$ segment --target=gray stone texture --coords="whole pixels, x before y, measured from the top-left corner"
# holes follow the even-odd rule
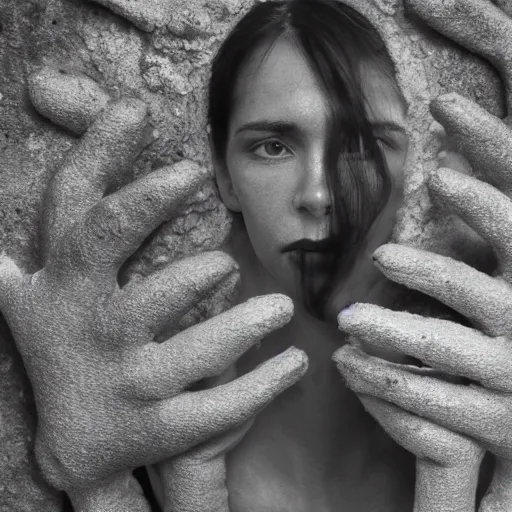
[[[39,222],[44,190],[63,155],[109,101],[125,96],[136,96],[148,104],[153,139],[133,168],[132,177],[140,177],[161,166],[187,158],[209,167],[205,117],[205,87],[210,59],[228,29],[251,4],[251,0],[103,0],[97,3],[81,0],[0,0],[0,248],[29,273],[40,268]],[[400,0],[345,0],[368,17],[380,29],[396,67],[398,80],[409,108],[412,151],[406,165],[405,202],[396,225],[395,240],[448,255],[454,255],[476,265],[484,266],[475,236],[462,223],[431,206],[425,183],[428,173],[436,168],[440,143],[439,128],[429,110],[430,101],[442,93],[457,92],[475,101],[494,115],[505,116],[505,91],[496,72],[488,63],[425,27],[415,15],[405,13]],[[0,337],[0,511],[60,511],[62,499],[44,483],[35,464],[32,449],[36,422],[31,389],[6,324],[1,322]],[[188,254],[222,247],[229,235],[230,220],[210,181],[186,214],[162,226],[126,266],[122,274],[122,281],[147,275]],[[221,299],[200,305],[186,317],[183,326],[219,312],[225,305]],[[493,3],[512,15],[512,1],[498,0]],[[499,44],[489,50],[490,56],[500,54]],[[58,98],[54,96],[55,86],[61,81]]]

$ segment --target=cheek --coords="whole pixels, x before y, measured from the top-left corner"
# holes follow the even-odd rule
[[[389,151],[384,154],[387,166],[394,186],[403,187],[404,176],[405,166],[408,154],[408,145],[407,145],[399,149],[393,151]]]
[[[233,159],[230,163],[230,172],[234,190],[238,198],[247,227],[250,235],[259,233],[267,238],[269,243],[283,237],[279,234],[286,231],[286,224],[289,220],[293,195],[293,174],[290,169],[290,165],[278,164],[269,165],[252,161],[247,158],[242,159]]]
[[[289,271],[286,261],[281,253],[282,248],[289,243],[299,237],[298,220],[294,215],[293,202],[293,191],[296,184],[294,180],[295,174],[290,164],[268,165],[245,158],[233,159],[229,163],[229,168],[234,190],[238,198],[246,229],[257,258],[271,275],[286,288],[289,276],[285,278]]]

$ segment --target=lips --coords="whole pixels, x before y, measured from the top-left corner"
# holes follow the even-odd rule
[[[331,237],[320,240],[306,239],[298,240],[286,246],[282,251],[283,253],[290,252],[300,251],[314,253],[333,253],[336,247],[336,238]]]
[[[334,275],[337,259],[337,253],[335,250],[338,244],[333,237],[320,240],[302,239],[294,242],[285,247],[282,252],[289,255],[292,262],[303,276],[307,275],[307,278],[311,285],[318,285],[325,284],[325,277]]]

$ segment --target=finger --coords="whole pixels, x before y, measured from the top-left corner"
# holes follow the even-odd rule
[[[506,84],[509,107],[510,103],[512,70],[511,61],[512,57],[512,40],[509,36],[512,32],[512,22],[508,16],[490,1],[472,0],[407,0],[407,4],[416,14],[437,31],[473,52],[478,54],[493,64],[500,72]]]
[[[124,175],[142,148],[147,124],[146,107],[141,101],[133,99],[123,99],[107,108],[77,144],[67,155],[62,166],[52,180],[46,196],[43,212],[43,254],[45,260],[70,226],[97,202],[104,194],[108,186]]]
[[[393,440],[416,456],[416,483],[414,512],[441,510],[447,512],[469,512],[475,510],[475,502],[480,464],[485,451],[472,440],[405,411],[396,406],[373,397],[362,395],[358,396],[367,411],[373,416]]]
[[[133,25],[142,30],[148,32],[154,31],[156,27],[161,27],[166,25],[170,22],[172,10],[175,4],[160,0],[146,0],[143,2],[128,0],[96,0],[96,2],[129,20]]]
[[[234,272],[227,278],[221,281],[217,287],[202,301],[197,303],[182,317],[178,323],[171,325],[169,324],[167,328],[163,329],[156,341],[163,341],[188,328],[203,321],[223,313],[234,305],[239,294],[241,282],[239,272]]]
[[[129,319],[137,327],[137,331],[142,331],[146,341],[151,338],[168,324],[175,324],[191,308],[206,297],[210,293],[223,281],[238,273],[238,265],[230,256],[220,251],[215,251],[188,257],[152,274],[141,281],[128,285],[120,291],[113,304],[113,308],[120,312],[120,317]]]
[[[398,244],[387,244],[380,247],[374,252],[373,257],[376,266],[388,279],[431,296],[468,318],[477,327],[488,335],[497,336],[508,334],[510,330],[510,319],[512,315],[512,287],[501,279],[493,278],[463,263],[441,255]]]
[[[500,447],[505,450],[502,442],[509,437],[510,424],[507,396],[498,392],[492,392],[482,387],[457,385],[437,379],[419,375],[407,371],[407,366],[394,364],[368,355],[350,346],[344,346],[336,352],[333,358],[339,370],[345,378],[348,386],[356,393],[373,396],[392,403],[412,413],[430,420],[441,426],[461,433],[480,441],[487,447]]]
[[[206,171],[192,161],[182,161],[171,167],[166,167],[152,173],[126,186],[121,190],[104,198],[86,213],[66,240],[65,247],[59,247],[58,265],[77,267],[84,266],[91,275],[95,274],[102,279],[115,276],[123,262],[133,253],[150,233],[165,221],[169,220],[199,187],[206,178]]]
[[[229,432],[179,456],[170,459],[160,465],[160,471],[164,485],[166,510],[174,512],[203,512],[208,509],[220,512],[229,512],[228,493],[226,483],[226,470],[225,455],[230,450],[240,441],[253,423],[249,422],[237,429]]]
[[[509,197],[512,195],[512,174],[511,170],[512,152],[512,133],[509,127],[500,119],[492,115],[473,101],[467,99],[455,93],[450,93],[434,100],[431,104],[431,110],[434,118],[442,124],[456,144],[458,149],[466,156],[479,176],[494,185]]]
[[[491,389],[512,393],[512,369],[510,363],[512,359],[512,344],[505,338],[491,338],[478,331],[450,321],[424,317],[404,312],[393,311],[369,304],[356,304],[338,316],[339,327],[346,333],[361,339],[368,345],[378,349],[398,351],[421,360],[425,364],[454,375],[464,376]]]
[[[149,344],[135,354],[134,362],[128,367],[127,374],[131,383],[130,388],[138,397],[146,399],[170,397],[200,380],[219,375],[253,345],[275,330],[283,326],[291,320],[293,313],[293,303],[287,296],[276,294],[258,297],[236,306],[222,314],[190,328],[176,335],[166,342],[159,344],[155,343]]]
[[[60,126],[66,128],[76,134],[81,135],[90,127],[110,100],[109,96],[94,80],[83,74],[47,66],[29,75],[28,84],[29,96],[38,113]]]
[[[127,471],[114,476],[86,489],[73,489],[68,493],[72,502],[74,512],[150,512],[150,507],[144,496],[142,489],[131,473],[131,471]]]
[[[480,506],[480,512],[504,512],[512,509],[512,461],[507,459],[498,457],[496,463],[491,484]]]
[[[495,188],[476,179],[445,168],[436,170],[430,174],[428,181],[429,192],[440,202],[445,205],[492,245],[497,254],[499,262],[499,270],[503,273],[503,277],[508,280],[512,279],[512,201]]]
[[[473,441],[466,437],[408,412],[395,405],[371,396],[357,395],[366,409],[378,422],[391,438],[408,451],[421,459],[427,459],[437,464],[448,468],[460,466],[465,467],[475,464],[479,465],[484,454],[484,450]]]
[[[298,381],[307,370],[307,355],[302,351],[293,347],[261,365],[251,372],[221,386],[198,392],[183,393],[172,399],[160,402],[145,412],[145,438],[153,439],[152,451],[146,454],[153,459],[146,462],[150,463],[160,459],[164,456],[183,452],[191,447],[230,430],[240,427],[266,406],[278,395]]]
[[[166,469],[162,471],[163,491],[166,512],[201,512],[206,511],[229,512],[228,491],[226,481],[226,470],[225,457],[221,456],[207,460],[200,464],[184,464],[181,456],[179,460],[169,459]]]
[[[172,459],[177,463],[184,466],[197,465],[208,461],[226,454],[236,446],[250,429],[255,421],[253,417],[241,426],[220,436],[206,442]]]
[[[468,466],[447,467],[441,466],[427,459],[416,459],[416,477],[414,499],[414,512],[432,512],[436,511],[451,512],[474,512],[476,508],[476,496],[479,478],[479,463]]]

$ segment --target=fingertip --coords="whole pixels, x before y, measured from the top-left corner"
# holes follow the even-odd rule
[[[273,307],[279,311],[282,316],[283,320],[287,323],[292,319],[294,312],[294,304],[292,299],[286,295],[278,293],[276,294],[272,294],[268,296],[268,300],[272,303]]]
[[[350,304],[340,311],[337,318],[338,320],[338,326],[341,328],[344,320],[351,316],[353,309],[354,304]]]
[[[441,124],[448,133],[450,133],[467,118],[467,111],[471,106],[469,100],[456,93],[447,93],[439,96],[430,102],[430,111],[435,120]]]
[[[194,195],[199,191],[206,181],[207,175],[202,167],[195,163],[187,161],[184,164],[183,161],[176,164],[161,167],[133,183],[133,187],[135,187],[146,190],[150,196],[154,196],[156,191],[168,200],[160,205],[166,210],[166,218],[169,214],[171,208],[175,213],[192,204]]]
[[[28,90],[31,101],[37,111],[52,122],[69,130],[76,134],[83,134],[109,102],[110,97],[96,82],[86,75],[81,73],[51,66],[44,66],[32,72],[28,78]]]
[[[181,199],[180,203],[194,204],[194,194],[198,194],[201,188],[205,183],[209,176],[207,169],[200,165],[190,160],[183,160],[171,165],[164,166],[154,171],[147,176],[151,179],[161,179],[171,184],[173,189],[177,192],[176,200]]]
[[[239,266],[231,256],[222,251],[208,251],[188,258],[188,265],[192,273],[198,276],[203,275],[212,285],[216,285],[221,281],[225,281],[231,278],[239,278]]]
[[[431,104],[437,106],[446,106],[448,107],[456,105],[465,100],[463,96],[455,92],[447,92],[449,93],[442,94],[433,99]]]
[[[202,186],[211,175],[210,171],[206,167],[202,166],[195,162],[190,160],[182,160],[170,166],[174,177],[182,177],[183,180],[189,181],[194,189],[194,191]]]
[[[345,344],[334,352],[331,359],[336,365],[340,370],[343,369],[350,355],[350,353],[353,349],[350,344]]]
[[[294,346],[293,345],[279,355],[289,363],[291,368],[295,371],[301,376],[305,374],[308,368],[309,364],[309,359],[305,351]]]
[[[240,270],[240,266],[233,257],[226,252],[221,250],[214,250],[212,251],[208,251],[201,254],[214,259],[219,266],[225,269],[230,272],[237,272]]]
[[[271,294],[254,297],[247,300],[245,304],[255,307],[263,319],[265,319],[273,324],[276,324],[274,328],[282,327],[291,321],[294,313],[294,305],[292,299],[283,294],[275,293],[276,294]]]
[[[386,258],[387,255],[392,253],[397,250],[400,250],[401,247],[406,247],[402,245],[395,243],[387,243],[380,246],[374,251],[373,255],[373,259],[376,260],[380,260]]]
[[[260,365],[262,370],[266,373],[270,379],[270,383],[275,386],[275,390],[278,394],[297,382],[306,374],[309,366],[309,359],[306,353],[302,350],[292,346],[287,349],[268,361]],[[276,374],[281,377],[277,381],[275,380]]]
[[[354,303],[343,309],[338,316],[338,325],[339,329],[347,333],[352,333],[352,331],[365,323],[365,317],[367,317],[373,313],[375,309],[383,309],[378,306],[366,303]]]
[[[385,276],[391,279],[397,272],[408,273],[414,272],[414,268],[422,264],[420,257],[424,256],[422,251],[414,247],[400,244],[385,244],[377,249],[373,255],[374,264]]]
[[[430,172],[427,181],[428,190],[437,195],[445,196],[450,195],[450,191],[459,191],[471,178],[449,168],[442,167]]]
[[[373,263],[378,270],[386,277],[392,280],[390,276],[390,272],[397,270],[395,262],[396,258],[394,256],[393,251],[388,248],[381,247],[375,251],[372,256]]]
[[[207,168],[191,160],[187,159],[183,159],[178,162],[174,163],[172,167],[177,172],[191,174],[210,174]]]

